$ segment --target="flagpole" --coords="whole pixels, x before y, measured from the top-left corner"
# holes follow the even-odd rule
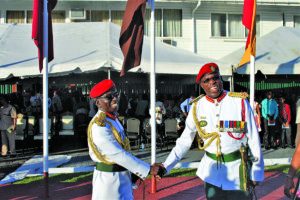
[[[155,110],[155,105],[156,99],[155,101],[156,96],[155,91],[156,84],[155,75],[155,7],[154,0],[150,0],[151,2],[151,12],[150,25],[151,35],[150,39],[151,43],[150,50],[151,67],[150,76],[150,105],[151,105],[150,109],[151,119],[150,123],[152,128],[151,129],[151,162],[152,164],[156,162],[156,131]],[[151,181],[151,194],[156,193],[156,189],[155,178],[152,174]]]
[[[43,158],[44,190],[44,198],[48,198],[49,194],[48,193],[48,145],[48,15],[47,4],[47,0],[44,0],[43,3],[43,26],[43,53],[44,51],[43,60]]]
[[[256,109],[254,107],[254,101],[255,85],[255,57],[252,55],[250,55],[250,103],[249,101],[251,108],[252,106],[252,110]]]

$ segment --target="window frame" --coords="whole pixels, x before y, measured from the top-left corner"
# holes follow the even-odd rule
[[[235,40],[246,39],[248,37],[247,34],[247,29],[243,24],[243,34],[241,34],[245,36],[241,37],[235,37],[229,36],[229,16],[236,15],[244,15],[241,13],[225,13],[215,12],[211,12],[210,17],[211,15],[210,27],[211,25],[211,30],[210,37],[212,38],[219,39],[217,38],[226,39],[237,39]],[[213,33],[213,19],[212,15],[225,15],[226,17],[226,26],[225,24],[226,31],[225,29],[226,36],[214,36]],[[259,29],[259,34],[257,34],[257,37],[260,37],[260,30],[261,22],[261,15],[257,14],[256,15],[256,19],[260,18],[258,19],[260,20],[256,21],[256,28]]]

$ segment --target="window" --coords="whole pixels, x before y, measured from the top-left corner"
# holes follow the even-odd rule
[[[91,14],[91,21],[94,22],[108,22],[109,20],[109,11],[92,11]]]
[[[27,11],[27,23],[32,23],[33,19],[33,11]]]
[[[299,28],[300,28],[300,16],[294,16],[294,27]]]
[[[182,37],[182,10],[178,9],[163,9],[165,10],[160,9],[156,9],[155,12],[155,35],[158,37]],[[145,23],[145,27],[144,29],[145,35],[149,36],[150,34],[150,10],[148,9],[146,10]]]
[[[214,37],[220,36],[224,36],[225,38],[226,34],[226,14],[212,14],[211,20],[211,24],[212,36],[216,36]]]
[[[162,10],[160,9],[155,9],[155,36],[157,37],[161,37],[162,35]],[[146,9],[145,19],[144,34],[148,36],[150,36],[151,32],[150,27],[150,13],[151,15],[150,9]]]
[[[51,14],[52,14],[52,23],[65,23],[65,11],[53,10]],[[27,11],[27,23],[32,23],[33,13],[33,11]]]
[[[25,12],[23,11],[7,11],[6,16],[6,23],[25,23]]]
[[[53,10],[51,14],[52,14],[52,22],[55,23],[65,23],[65,21],[66,15],[64,10]]]
[[[124,13],[124,11],[111,11],[111,20],[112,22],[121,26],[122,24]]]
[[[232,14],[234,15],[228,15],[228,33],[229,37],[238,38],[242,38],[246,35],[245,34],[244,30],[245,28],[242,23],[242,15]]]
[[[219,37],[238,38],[244,38],[248,36],[249,31],[242,23],[242,14],[212,14],[211,17],[211,36],[214,37]],[[258,38],[260,34],[260,17],[258,14],[256,17],[256,34]]]
[[[177,10],[173,9],[171,10],[163,10],[163,36],[166,37],[181,37],[182,35],[182,14],[181,10]]]

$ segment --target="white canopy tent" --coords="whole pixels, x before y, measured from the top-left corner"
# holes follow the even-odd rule
[[[109,22],[101,22],[97,23],[57,23],[53,24],[54,45],[54,60],[50,62],[48,67],[49,77],[54,76],[61,76],[73,73],[79,73],[90,72],[109,69],[113,71],[121,71],[123,60],[123,55],[119,46],[119,36],[121,27]],[[38,51],[31,38],[31,24],[0,24],[0,80],[4,80],[13,77],[19,77],[24,78],[28,77],[41,76],[38,66]],[[156,73],[175,74],[197,74],[202,65],[209,62],[216,62],[221,68],[220,72],[222,76],[231,76],[232,72],[230,64],[206,57],[171,46],[158,41],[156,43]],[[146,73],[150,72],[150,38],[145,37],[143,48],[141,66],[134,68],[129,72],[141,71]]]
[[[260,38],[257,38],[256,46],[256,50],[255,67],[256,73],[259,69],[263,74],[300,74],[300,28],[284,27],[280,27],[268,34]],[[235,68],[237,67],[245,51],[244,47],[235,51],[224,57],[220,60],[224,62],[232,63]],[[235,70],[238,74],[250,74],[250,63],[248,63]]]

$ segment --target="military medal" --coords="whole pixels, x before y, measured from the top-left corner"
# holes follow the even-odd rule
[[[233,132],[233,121],[229,121],[229,132]]]
[[[224,130],[224,126],[223,128],[224,124],[224,121],[219,121],[219,132],[223,132]]]
[[[237,121],[233,121],[233,132],[235,132],[236,134],[237,130]]]
[[[240,126],[240,121],[236,121],[236,132],[239,133],[241,132],[240,129],[241,131]]]
[[[224,121],[225,125],[224,123],[225,128],[224,126],[224,132],[230,131],[229,130],[229,121]]]
[[[240,127],[241,127],[240,133],[241,131],[241,133],[245,132],[245,121],[241,121]]]

